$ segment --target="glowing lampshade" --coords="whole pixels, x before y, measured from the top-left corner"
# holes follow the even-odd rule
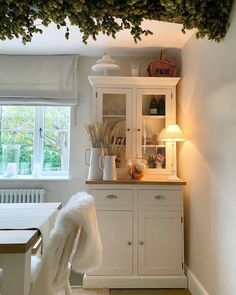
[[[161,137],[161,139],[162,141],[171,142],[185,141],[186,139],[182,131],[178,125],[176,124],[171,124],[173,125],[168,125],[164,132],[163,133]]]

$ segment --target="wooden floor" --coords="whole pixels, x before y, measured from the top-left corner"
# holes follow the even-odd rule
[[[73,295],[191,295],[191,294],[188,290],[184,289],[110,289],[108,293],[108,289],[90,289],[84,290],[81,288],[73,288]]]
[[[109,295],[191,295],[191,294],[188,290],[184,289],[130,289],[124,289],[120,290],[110,290]]]

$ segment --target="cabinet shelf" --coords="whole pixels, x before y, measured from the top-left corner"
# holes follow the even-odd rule
[[[149,119],[156,120],[165,119],[166,116],[164,115],[142,115],[142,118],[145,119]]]
[[[126,118],[126,115],[109,115],[103,114],[103,118]]]
[[[147,145],[142,145],[143,148],[154,148],[152,147],[156,148],[163,147],[164,149],[165,145],[153,145],[145,144]]]

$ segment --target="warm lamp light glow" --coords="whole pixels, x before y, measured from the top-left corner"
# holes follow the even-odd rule
[[[172,124],[167,126],[161,137],[161,140],[167,142],[171,142],[172,144],[172,150],[171,169],[171,175],[167,178],[170,180],[176,181],[177,180],[181,180],[177,177],[176,172],[176,159],[175,161],[176,142],[183,141],[187,140],[186,139],[182,131],[178,125],[176,124]]]
[[[185,141],[186,139],[182,131],[178,125],[176,124],[171,124],[173,125],[168,125],[163,134],[161,138],[162,141],[176,142],[181,141]]]

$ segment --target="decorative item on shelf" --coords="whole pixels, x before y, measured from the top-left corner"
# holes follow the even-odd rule
[[[168,59],[163,57],[163,54],[161,50],[160,59],[150,63],[147,70],[150,77],[172,77],[176,76],[176,63]]]
[[[171,174],[168,179],[171,180],[179,180],[179,179],[176,174],[176,169],[175,152],[176,142],[183,141],[185,141],[186,140],[182,131],[178,125],[177,124],[173,124],[167,126],[162,136],[162,139],[160,140],[167,142],[171,142],[172,146],[171,168]]]
[[[106,156],[101,156],[99,161],[101,170],[103,171],[103,180],[115,180],[117,179],[116,166],[115,159],[116,161],[116,155],[104,155]]]
[[[107,123],[96,122],[96,123],[89,124],[85,124],[86,131],[87,131],[92,148],[88,149],[86,149],[85,154],[85,162],[89,167],[88,178],[89,180],[94,179],[102,179],[103,173],[101,169],[100,170],[99,161],[100,158],[103,154],[103,149],[102,147],[104,139],[106,136],[106,134],[110,132],[110,130],[107,125]],[[87,157],[89,151],[90,153],[90,159],[88,162]]]
[[[120,67],[116,64],[115,60],[113,60],[109,54],[105,52],[101,59],[97,60],[95,65],[92,66],[92,70],[95,72],[101,72],[106,76],[108,75],[108,71],[116,71],[120,69]]]
[[[131,76],[134,77],[138,77],[139,75],[139,62],[134,62],[132,63],[131,64]]]
[[[120,120],[116,123],[115,124],[113,129],[115,129],[116,135],[117,144],[122,142],[124,145],[126,142],[126,120]]]
[[[154,95],[151,99],[149,107],[149,114],[152,115],[157,115],[158,113],[158,106],[157,101]]]
[[[3,172],[4,176],[8,178],[12,178],[16,177],[19,170],[20,149],[20,145],[18,144],[2,144],[2,149],[3,157],[2,155],[3,168]]]
[[[40,177],[41,173],[41,164],[39,163],[34,163],[32,173],[33,177],[36,178]]]
[[[104,150],[104,155],[113,155],[117,156],[119,152],[123,146],[124,145],[125,137],[118,137],[116,136],[117,132],[117,129],[115,128],[111,129],[113,130],[109,129],[110,131],[109,133],[105,134],[105,137],[103,138],[102,147]]]
[[[166,159],[164,154],[158,151],[156,153],[152,155],[148,155],[147,164],[148,168],[153,169],[161,169],[165,168],[165,163]]]
[[[101,148],[90,148],[85,150],[85,162],[88,167],[89,165],[88,180],[93,180],[102,179],[102,170],[100,169],[99,162],[100,157],[103,156],[103,149]],[[88,156],[87,157],[89,151],[90,153],[90,157],[89,161],[87,160]]]
[[[165,156],[161,153],[158,153],[158,151],[155,155],[156,168],[162,169],[165,168],[166,162],[165,164],[166,160]]]
[[[99,160],[99,165],[103,172],[103,180],[115,180],[117,179],[116,168],[116,160],[122,147],[123,147],[125,139],[125,137],[117,137],[118,131],[119,131],[117,127],[116,126],[112,129],[108,128],[108,132],[105,132],[101,145],[103,149],[104,153],[104,156],[101,156]]]
[[[147,121],[148,120],[143,120],[142,125],[142,144],[145,145],[150,145],[155,143],[153,141],[152,138],[153,133],[151,127]]]
[[[163,98],[159,99],[159,100],[157,104],[157,115],[165,115],[165,102],[164,98]]]
[[[156,163],[155,159],[153,155],[149,155],[147,160],[147,164],[148,168],[156,168]]]
[[[145,173],[145,165],[143,161],[144,159],[136,157],[138,158],[134,159],[133,159],[129,161],[129,164],[128,173],[131,178],[132,179],[139,180],[143,178]]]
[[[153,136],[155,145],[163,145],[163,143],[160,138],[160,136],[161,132],[156,132]]]

